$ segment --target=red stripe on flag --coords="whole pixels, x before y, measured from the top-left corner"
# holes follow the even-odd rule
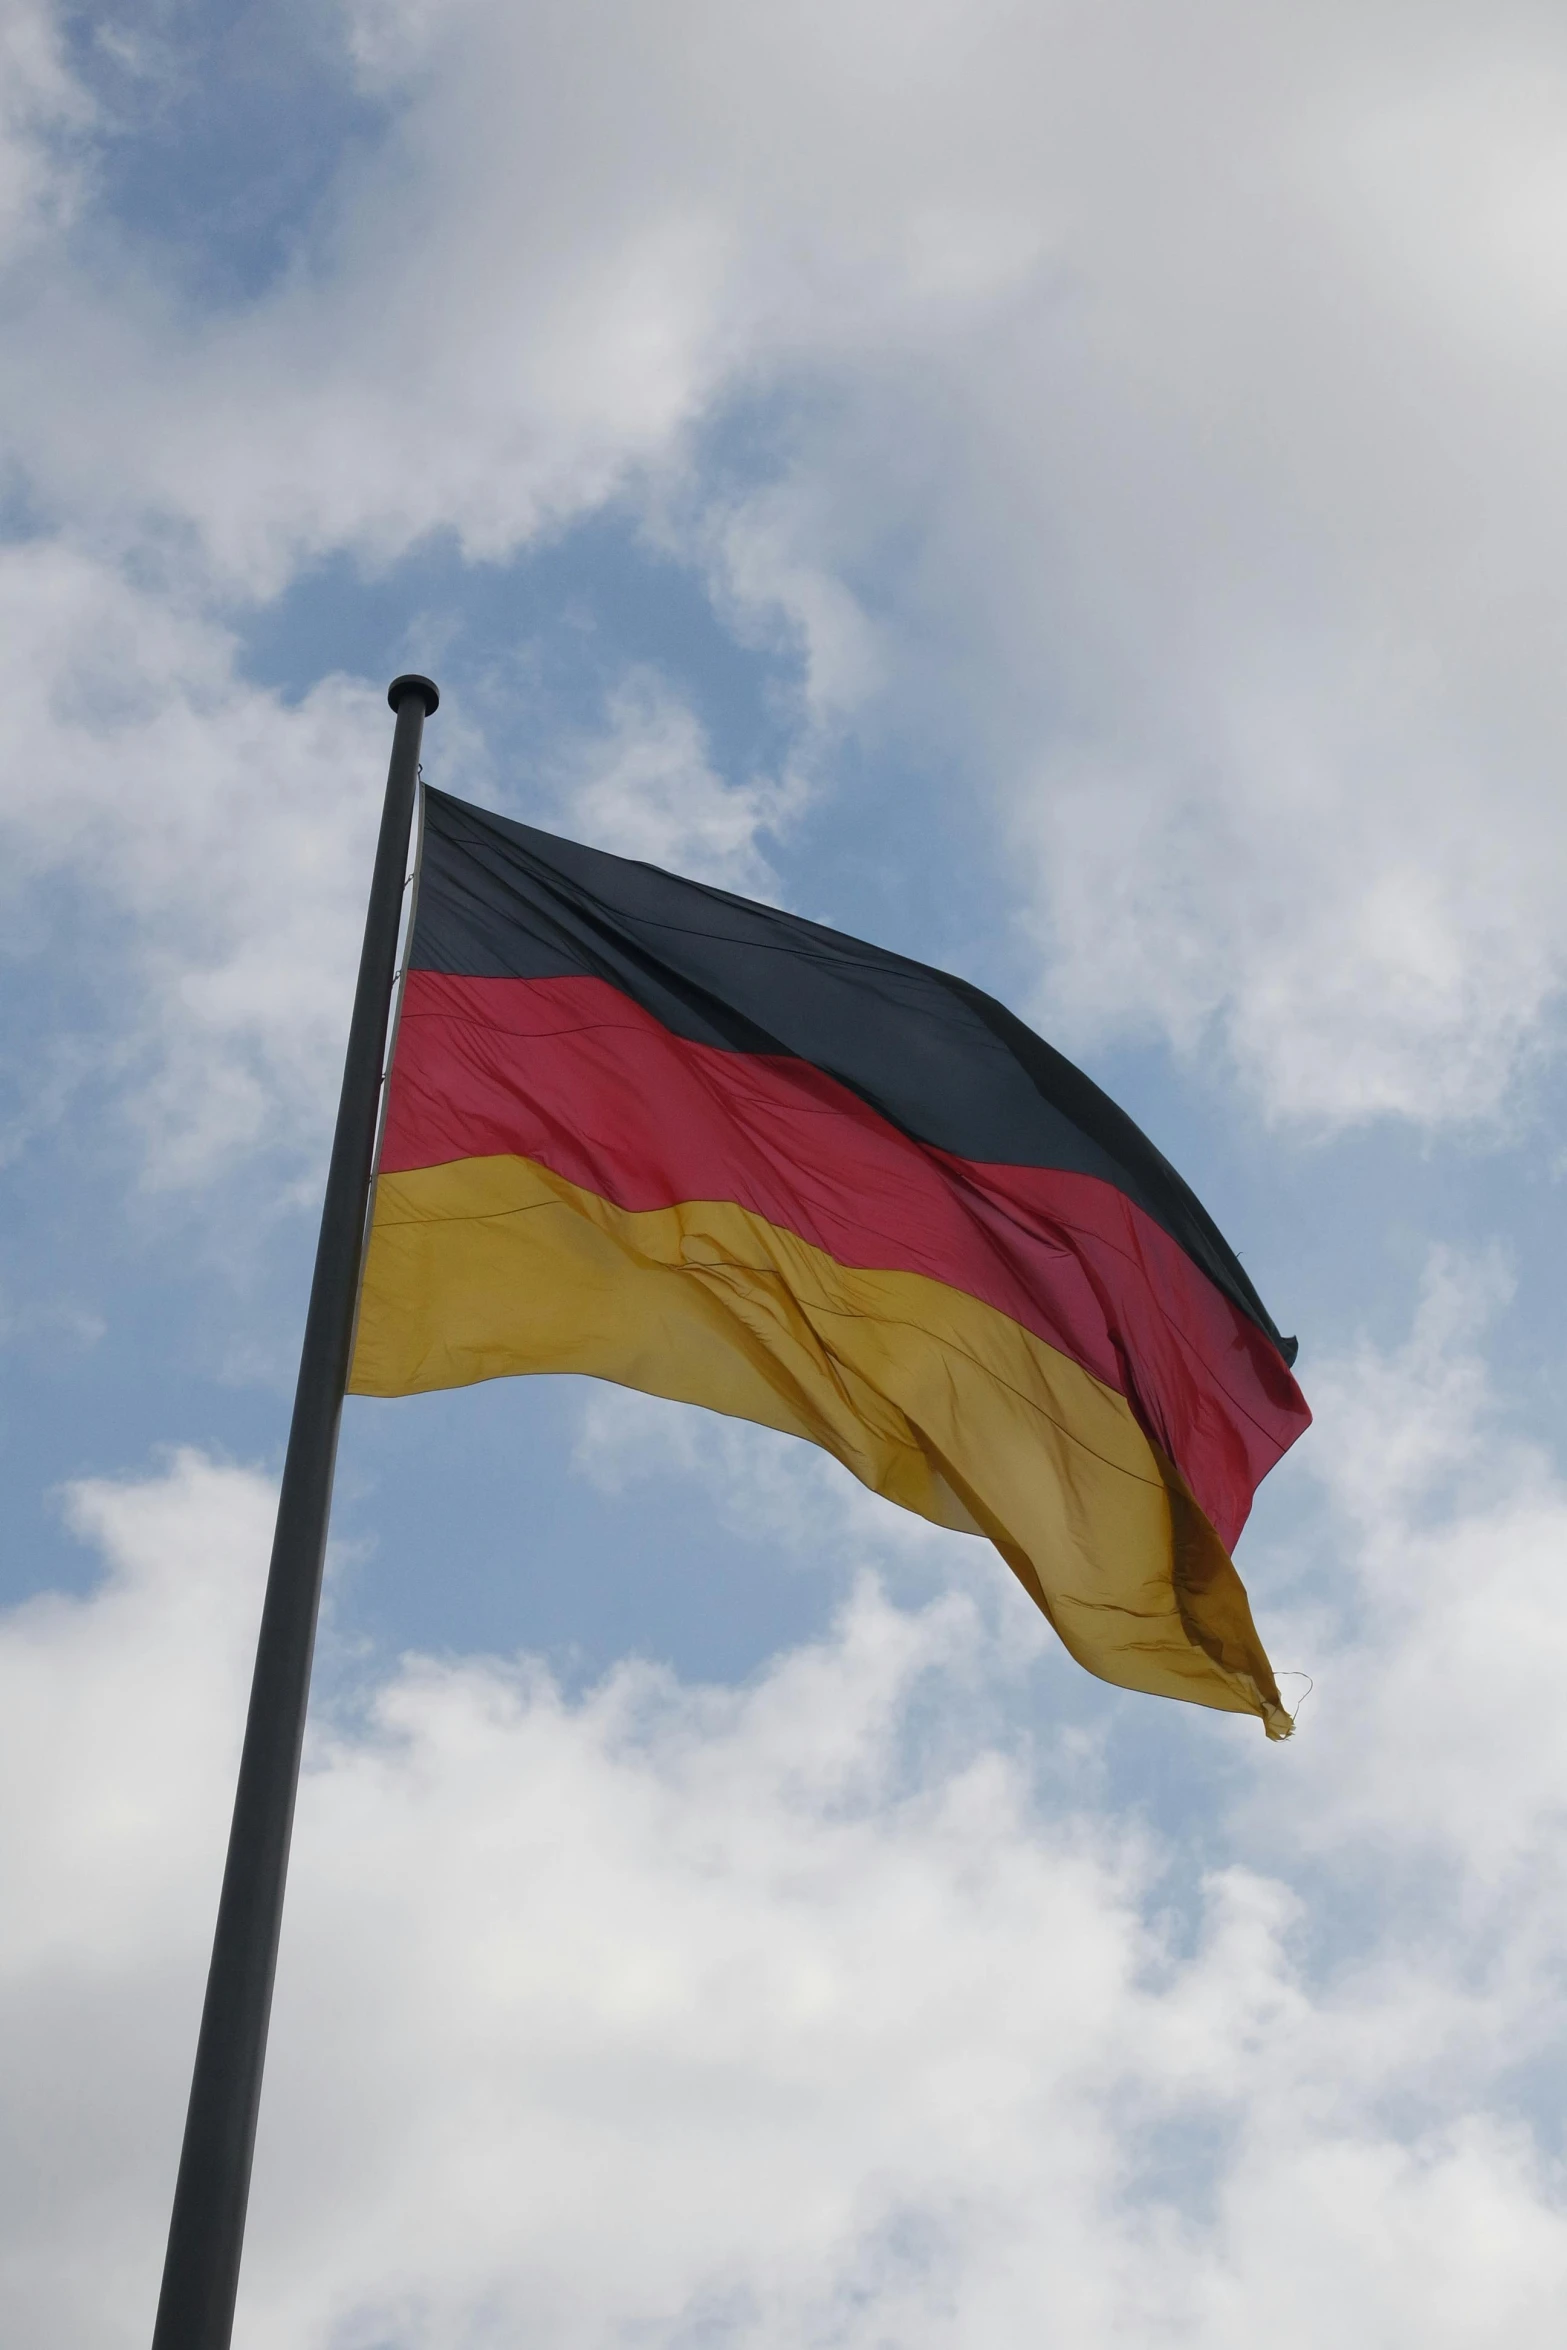
[[[1261,1478],[1309,1423],[1309,1411],[1278,1353],[1160,1226],[1109,1182],[1076,1173],[971,1162],[912,1141],[834,1079],[801,1059],[723,1051],[677,1038],[604,980],[575,977],[535,980],[467,978],[414,970],[407,979],[381,1161],[388,1173],[505,1153],[531,1159],[633,1212],[699,1199],[735,1201],[849,1265],[920,1273],[981,1298],[1124,1394],[1150,1434],[1176,1462],[1227,1548],[1238,1536]]]

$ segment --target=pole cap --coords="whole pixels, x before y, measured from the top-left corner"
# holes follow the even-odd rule
[[[415,672],[399,675],[389,686],[387,698],[389,705],[394,712],[398,711],[403,700],[415,693],[423,699],[426,715],[433,714],[438,707],[440,698],[438,688],[431,679]]]

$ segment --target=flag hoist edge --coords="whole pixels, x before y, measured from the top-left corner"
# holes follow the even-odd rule
[[[1093,1083],[991,998],[961,980],[764,905],[548,835],[428,789],[415,914],[377,1180],[350,1391],[389,1397],[523,1372],[582,1372],[790,1431],[825,1447],[873,1489],[938,1523],[989,1537],[1081,1664],[1113,1683],[1258,1715],[1274,1737],[1290,1726],[1230,1555],[1259,1481],[1310,1421],[1282,1339],[1230,1247],[1168,1161]]]

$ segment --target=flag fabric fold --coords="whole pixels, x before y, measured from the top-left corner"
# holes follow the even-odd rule
[[[389,1397],[525,1372],[582,1372],[782,1429],[823,1446],[874,1490],[938,1523],[989,1538],[1079,1662],[1110,1682],[1259,1716],[1272,1737],[1290,1726],[1230,1555],[1259,1481],[1310,1420],[1281,1337],[1232,1251],[1186,1185],[1124,1112],[1003,1007],[963,981],[770,907],[554,837],[428,790],[415,912],[388,1091],[350,1391]]]

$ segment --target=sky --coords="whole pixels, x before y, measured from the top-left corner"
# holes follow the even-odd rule
[[[1266,1483],[1237,1556],[1298,1733],[1110,1690],[1076,1669],[988,1548],[906,1517],[791,1440],[583,1381],[541,1380],[348,1408],[235,2344],[259,2350],[1217,2350],[1555,2345],[1567,2279],[1566,1453],[1567,903],[1567,19],[1542,1],[759,0],[4,0],[0,8],[0,1383],[0,2297],[13,2350],[129,2350],[150,2335],[398,672],[438,678],[425,775],[522,819],[743,890],[964,974],[1009,1002],[1129,1108],[1210,1206],[1299,1355],[1316,1426]]]

